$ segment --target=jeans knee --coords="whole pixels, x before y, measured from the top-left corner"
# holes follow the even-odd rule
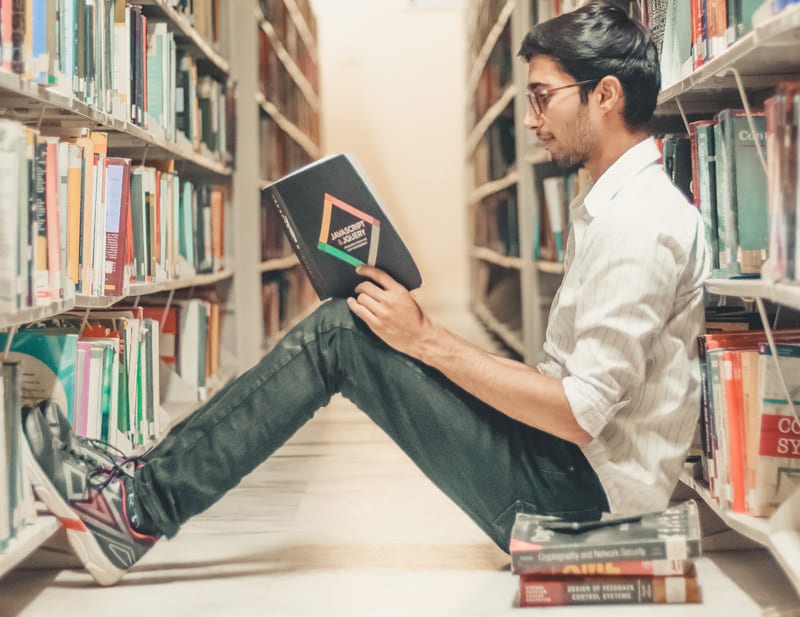
[[[316,328],[320,330],[329,330],[333,328],[342,327],[352,329],[355,325],[356,319],[344,299],[331,299],[324,302],[313,312],[309,318],[314,320]]]

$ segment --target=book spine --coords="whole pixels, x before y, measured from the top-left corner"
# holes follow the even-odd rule
[[[531,561],[526,565],[520,565],[520,560],[515,559],[515,555],[512,552],[512,571],[516,574],[522,575],[549,576],[603,576],[610,577],[633,576],[671,576],[684,575],[692,570],[693,560],[685,559],[645,560],[633,561],[595,562],[578,564],[556,565]]]
[[[279,219],[284,230],[291,243],[300,262],[315,290],[320,297],[324,297],[324,283],[320,276],[308,258],[307,252],[307,248],[301,240],[295,224],[279,192],[273,186],[264,190],[268,193],[270,201],[276,209],[279,215]]]
[[[521,607],[557,605],[606,604],[650,604],[673,603],[696,603],[700,601],[700,593],[697,579],[692,577],[643,577],[615,579],[604,579],[578,578],[573,580],[566,578],[553,579],[521,577],[519,603]]]
[[[578,548],[542,548],[530,551],[524,550],[512,551],[512,569],[516,572],[535,571],[539,568],[579,564],[617,562],[644,562],[658,560],[685,560],[699,556],[699,541],[688,539],[684,536],[669,536],[664,538],[622,544],[616,543]]]

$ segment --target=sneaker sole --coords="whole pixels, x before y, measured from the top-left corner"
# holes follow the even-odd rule
[[[113,585],[120,580],[126,571],[120,569],[113,565],[106,556],[102,549],[84,523],[75,513],[66,501],[62,497],[39,465],[32,453],[26,439],[22,439],[23,451],[35,493],[53,515],[57,517],[67,533],[69,543],[86,568],[98,584],[105,586]]]

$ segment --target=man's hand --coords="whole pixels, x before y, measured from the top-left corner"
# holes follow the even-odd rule
[[[434,325],[408,290],[383,270],[370,266],[360,266],[355,270],[359,275],[369,279],[358,284],[355,289],[355,296],[347,299],[348,306],[355,315],[362,319],[375,334],[394,349],[418,358],[422,344],[433,335]]]

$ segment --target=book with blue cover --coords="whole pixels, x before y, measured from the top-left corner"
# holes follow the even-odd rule
[[[299,260],[320,299],[351,296],[355,287],[362,279],[355,271],[356,266],[368,264],[384,270],[409,290],[419,287],[422,281],[418,268],[378,198],[353,156],[349,154],[337,154],[320,159],[293,172],[262,189],[268,201],[277,209],[281,223]]]

